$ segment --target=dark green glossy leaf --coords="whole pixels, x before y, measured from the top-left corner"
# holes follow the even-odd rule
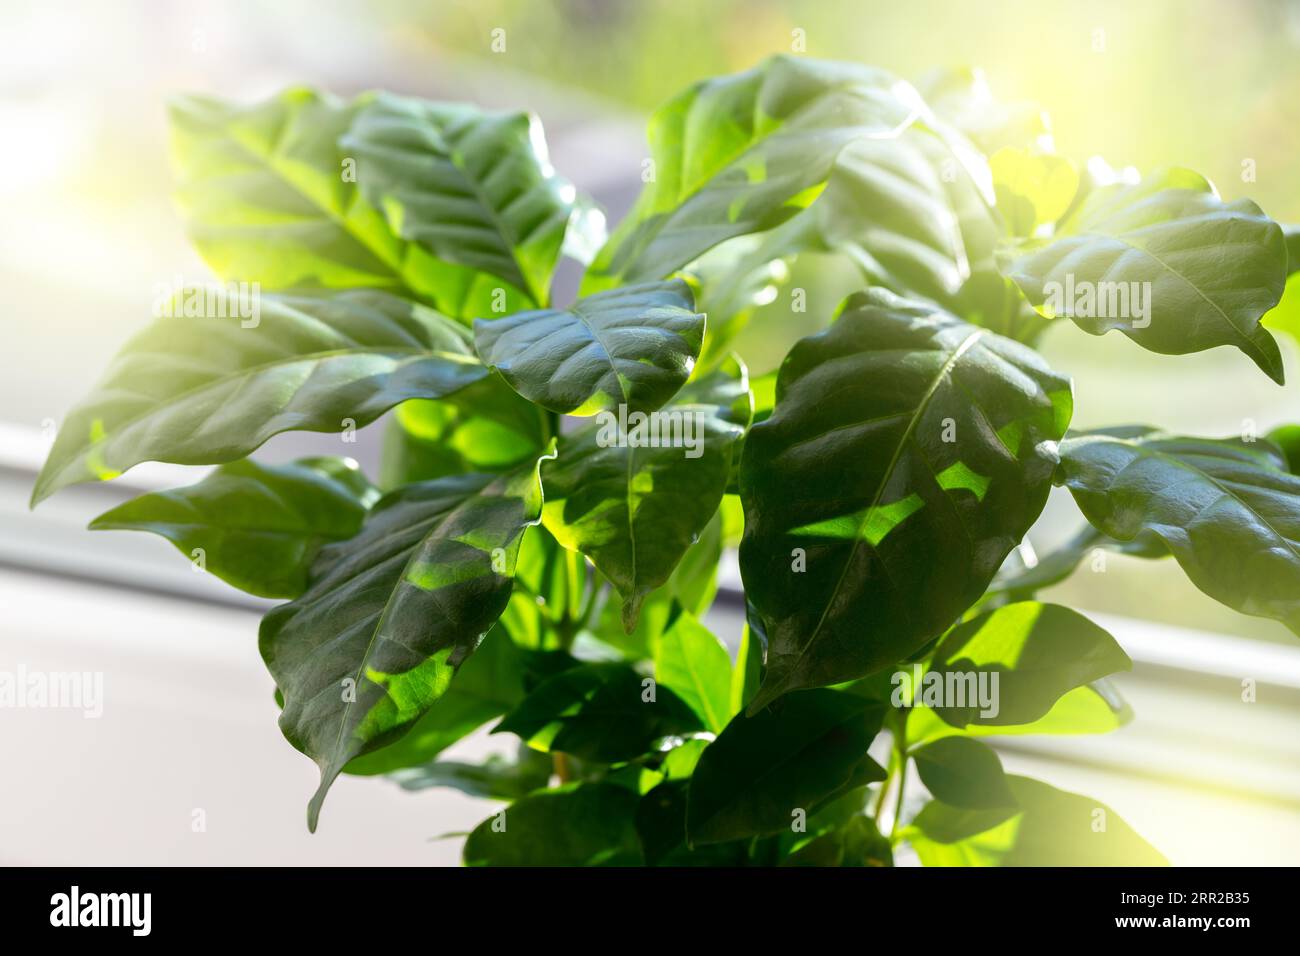
[[[426,764],[447,748],[517,705],[525,696],[526,659],[499,624],[490,631],[473,654],[460,666],[450,686],[400,738],[380,748],[353,758],[344,769],[345,774],[374,775]]]
[[[969,737],[949,736],[932,742],[911,752],[921,780],[935,798],[952,807],[986,810],[1018,806],[1010,789],[997,754],[987,746]]]
[[[1237,346],[1277,383],[1283,383],[1282,361],[1274,338],[1260,325],[1260,317],[1280,301],[1286,279],[1287,249],[1281,228],[1248,199],[1225,203],[1205,179],[1187,170],[1174,169],[1134,184],[1118,184],[1093,191],[1062,225],[1050,242],[1033,244],[1015,257],[1008,271],[1038,310],[1048,317],[1069,316],[1080,328],[1097,335],[1116,328],[1145,348],[1163,354],[1186,354],[1224,345]]]
[[[639,798],[635,792],[620,786],[604,783],[579,783],[528,795],[477,826],[467,838],[462,855],[467,866],[635,866],[643,863],[634,820]]]
[[[871,781],[884,779],[884,772],[866,753],[881,724],[884,708],[861,697],[826,689],[791,693],[783,701],[750,717],[738,715],[705,751],[692,777],[687,816],[688,834],[692,846],[790,831],[797,810],[811,816],[821,805]]]
[[[288,295],[246,300],[240,295],[208,290],[199,315],[159,318],[127,344],[96,388],[68,415],[35,487],[33,503],[72,483],[112,478],[140,462],[154,460],[185,464],[218,464],[244,457],[274,435],[287,430],[334,431],[363,427],[403,400],[446,396],[485,377],[489,371],[473,357],[463,329],[431,310],[380,292],[342,292],[328,298]],[[258,304],[256,318],[240,319],[249,304]],[[191,289],[177,298],[178,309],[188,301]]]
[[[547,302],[551,276],[558,260],[570,218],[575,215],[575,190],[551,167],[539,118],[527,113],[486,113],[470,105],[437,103],[379,93],[359,113],[339,145],[357,160],[359,187],[368,204],[383,212],[394,235],[415,243],[437,262],[442,271],[439,303],[450,313],[465,316],[488,313],[473,306],[486,276],[505,281],[539,305]]]
[[[267,614],[259,633],[262,655],[286,701],[279,723],[288,740],[319,764],[323,779],[309,807],[309,826],[314,829],[325,794],[334,779],[351,759],[399,738],[449,689],[454,675],[496,621],[509,600],[520,538],[541,512],[541,488],[536,465],[531,465],[506,475],[464,475],[408,486],[384,497],[373,509],[357,537],[325,548],[313,569],[311,586],[302,597]]]
[[[746,842],[738,841],[691,848],[686,845],[686,817],[689,780],[667,780],[643,795],[636,814],[636,825],[647,866],[743,866],[746,854]]]
[[[705,315],[695,312],[692,292],[681,279],[626,287],[582,298],[568,308],[522,312],[499,319],[478,319],[474,326],[476,346],[483,361],[496,369],[517,392],[536,404],[563,413],[588,416],[605,409],[646,412],[659,408],[675,395],[690,375],[704,337]]]
[[[774,415],[751,429],[745,441],[740,480],[747,521],[739,558],[748,596],[766,621],[769,647],[764,685],[749,707],[752,712],[789,690],[848,681],[898,661],[941,633],[981,595],[1009,551],[1019,542],[1045,503],[1055,462],[1054,441],[1064,433],[1072,408],[1070,383],[1023,346],[936,310],[880,292],[851,297],[830,329],[797,343],[781,368]]]
[[[893,867],[893,857],[890,841],[880,834],[873,820],[859,814],[832,830],[815,838],[793,853],[783,862],[783,866],[849,867]]]
[[[1110,634],[1078,613],[1064,606],[1027,601],[1009,604],[958,625],[949,632],[934,653],[927,677],[923,677],[921,702],[931,706],[947,722],[958,728],[971,724],[996,725],[1025,725],[1046,715],[1060,697],[1095,680],[1130,668],[1132,663]],[[946,699],[937,706],[924,697],[928,686],[938,686],[942,682]],[[992,705],[986,709],[973,691],[979,686],[991,691]],[[948,696],[954,691],[966,695],[964,705]]]
[[[612,414],[562,438],[558,460],[544,471],[547,499],[543,520],[562,545],[586,555],[622,594],[624,629],[633,629],[646,594],[663,585],[713,517],[724,494],[735,448],[749,421],[750,409],[746,370],[733,359],[717,371],[685,387],[673,403],[642,424],[624,428]],[[658,448],[641,445],[658,438]]]
[[[721,732],[735,712],[731,706],[731,660],[725,646],[688,611],[682,610],[657,643],[655,649],[655,675],[658,682],[676,693],[698,715],[706,729],[715,733]]]
[[[585,760],[609,763],[633,759],[646,753],[658,738],[703,729],[700,720],[674,692],[643,676],[625,663],[589,663],[563,671],[542,683],[494,728],[493,733],[515,733],[535,749],[564,752]]]
[[[188,558],[201,550],[204,569],[239,589],[264,597],[297,597],[307,586],[309,568],[322,545],[352,537],[360,529],[367,510],[379,495],[352,460],[339,458],[317,458],[274,467],[247,460],[225,464],[193,486],[139,496],[97,517],[89,526],[95,530],[139,530],[152,532],[170,540]]]
[[[439,787],[453,788],[471,796],[503,800],[517,800],[546,786],[552,774],[552,762],[551,757],[521,746],[517,760],[493,754],[479,764],[454,761],[437,761],[426,765],[393,772],[392,777],[404,790],[418,791]]]
[[[950,807],[936,800],[926,806],[903,834],[927,866],[1164,866],[1169,862],[1105,804],[1084,796],[1063,791],[1027,777],[1007,776],[1007,782],[1021,810],[973,810]]]
[[[1289,472],[1285,456],[1269,442],[1186,438],[1139,427],[1084,434],[1062,443],[1061,482],[1069,488],[1087,519],[1104,534],[1122,541],[1154,537],[1162,541],[1197,587],[1210,596],[1243,613],[1277,619],[1300,634],[1300,478]]]
[[[856,65],[781,55],[743,73],[703,81],[682,92],[653,115],[649,132],[653,165],[640,198],[594,261],[587,279],[587,289],[606,288],[614,284],[663,278],[727,239],[772,228],[806,206],[817,196],[842,148],[861,138],[889,138],[913,121],[924,108],[915,92],[886,73]]]

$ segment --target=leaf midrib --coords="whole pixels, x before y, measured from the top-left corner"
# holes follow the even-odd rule
[[[864,539],[863,532],[872,510],[877,506],[905,448],[939,387],[963,355],[972,348],[985,333],[984,329],[975,329],[953,351],[931,383],[922,397],[904,432],[896,445],[871,502],[862,512],[862,517],[858,523],[849,555],[845,560],[839,576],[824,605],[823,610],[815,626],[792,663],[785,672],[793,676],[815,642],[834,604],[858,549]]]

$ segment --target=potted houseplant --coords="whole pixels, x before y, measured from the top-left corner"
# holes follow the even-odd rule
[[[196,246],[226,286],[178,291],[63,424],[32,500],[154,460],[218,467],[196,485],[127,501],[91,526],[155,531],[235,588],[287,601],[266,615],[259,636],[288,740],[321,767],[309,827],[339,774],[414,773],[504,801],[465,841],[468,864],[889,865],[904,841],[928,864],[1153,863],[1164,857],[1101,803],[1004,770],[982,735],[1108,731],[1131,717],[1106,678],[1131,663],[1113,637],[1081,613],[1034,597],[1098,549],[1176,559],[1199,589],[1233,608],[1300,627],[1300,487],[1291,432],[1212,438],[1165,434],[1153,423],[1074,433],[1072,383],[1032,349],[1048,322],[1073,323],[1072,334],[1121,332],[1138,347],[1173,356],[1228,345],[1281,385],[1282,356],[1268,327],[1297,328],[1287,277],[1300,263],[1295,233],[1184,168],[1126,177],[1052,154],[1037,113],[998,106],[972,72],[945,73],[919,89],[868,67],[777,55],[746,72],[694,84],[654,114],[640,200],[606,239],[596,205],[550,166],[536,117],[375,93],[348,102],[300,88],[248,107],[200,97],[178,100],[171,113],[181,204]],[[860,269],[862,287],[774,369],[751,369],[728,347],[759,301],[802,292],[782,285],[787,263],[808,252],[841,256]],[[359,429],[390,412],[382,475],[366,476],[345,457],[265,465],[247,457],[275,433]],[[1069,546],[1034,563],[1015,554],[1055,483],[1069,488],[1087,526]],[[705,626],[721,555],[738,546],[747,624],[735,657]],[[444,749],[486,724],[519,738],[519,758],[472,765],[438,759]],[[562,253],[586,265],[577,301],[552,303],[551,280]],[[901,812],[910,777],[932,795],[917,815]]]

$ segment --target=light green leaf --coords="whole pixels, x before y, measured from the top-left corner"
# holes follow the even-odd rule
[[[472,356],[462,328],[431,310],[380,292],[352,291],[330,296],[260,296],[256,319],[241,319],[242,296],[208,290],[199,313],[157,319],[125,346],[98,385],[67,417],[33,491],[33,504],[72,483],[113,478],[140,462],[153,460],[184,464],[220,464],[246,456],[275,434],[288,430],[339,431],[364,426],[401,401],[446,396],[485,377],[489,371]],[[200,288],[177,298],[178,308],[190,303]]]
[[[934,112],[971,139],[986,153],[991,154],[1006,146],[1018,147],[1041,146],[1050,141],[1051,133],[1047,116],[1037,104],[1025,101],[1004,103],[995,99],[983,70],[967,67],[954,68],[939,68],[931,71],[917,81],[917,88]]]
[[[1038,150],[1004,147],[992,156],[989,162],[999,212],[1012,235],[1031,237],[1039,226],[1056,222],[1067,212],[1078,191],[1080,182],[1078,172],[1068,159]]]
[[[1028,723],[1019,725],[971,724],[959,729],[939,717],[932,708],[921,706],[912,707],[908,713],[907,738],[910,747],[918,747],[943,737],[961,735],[976,737],[999,736],[1100,734],[1115,731],[1132,720],[1133,711],[1110,681],[1102,679],[1068,691],[1056,700],[1046,715]]]
[[[716,733],[721,731],[735,712],[730,705],[731,661],[725,646],[688,611],[682,609],[657,643],[655,650],[655,675],[657,682],[675,692],[701,719],[706,729]]]
[[[1007,776],[1007,782],[1021,810],[971,810],[951,807],[936,800],[927,805],[903,833],[926,866],[1165,866],[1169,862],[1106,805],[1091,798],[1063,791],[1027,777]]]
[[[914,90],[885,73],[856,65],[781,55],[743,73],[703,81],[682,92],[653,115],[649,131],[652,171],[636,204],[593,263],[584,286],[589,292],[619,284],[663,278],[727,239],[773,228],[814,201],[840,152],[848,143],[865,138],[891,138],[925,110]]]
[[[541,487],[536,464],[505,475],[461,475],[409,486],[385,496],[373,509],[357,537],[325,548],[313,570],[312,586],[297,600],[272,610],[261,622],[260,650],[286,702],[279,723],[288,740],[318,763],[323,779],[309,806],[308,823],[313,831],[329,785],[352,759],[398,739],[449,689],[456,671],[472,653],[507,605],[521,536],[541,515]]]
[[[781,702],[750,717],[738,714],[703,754],[692,778],[687,809],[687,833],[692,846],[788,831],[800,810],[808,817],[827,802],[869,782],[884,779],[884,772],[866,753],[883,720],[883,707],[864,698],[825,689],[791,693]]]
[[[1070,490],[1083,513],[1098,530],[1121,541],[1158,539],[1168,548],[1193,583],[1209,596],[1243,613],[1276,619],[1300,634],[1300,477],[1291,474],[1282,451],[1265,441],[1216,440],[1180,437],[1141,426],[1081,434],[1062,443],[1060,481]]]
[[[1280,301],[1286,278],[1288,256],[1282,230],[1248,199],[1225,203],[1206,180],[1187,170],[1171,170],[1134,184],[1117,184],[1092,191],[1049,242],[1034,244],[1014,256],[1008,272],[1042,314],[1049,317],[1069,316],[1081,329],[1099,335],[1116,328],[1148,350],[1163,354],[1185,354],[1223,345],[1235,345],[1280,385],[1283,381],[1282,360],[1274,338],[1260,325],[1261,316]]]
[[[641,866],[642,858],[634,821],[639,798],[634,791],[609,783],[577,783],[528,795],[476,826],[464,845],[463,859],[466,866]]]
[[[416,481],[432,480],[449,474],[507,470],[538,454],[544,446],[548,430],[543,411],[516,394],[495,372],[454,393],[436,400],[414,400],[399,405],[389,420],[385,434],[379,484],[387,490]]]
[[[558,460],[544,471],[547,499],[544,515],[545,525],[566,548],[584,553],[623,595],[623,627],[631,632],[646,595],[666,582],[681,559],[712,519],[724,494],[735,450],[750,417],[750,401],[745,368],[734,358],[715,372],[683,388],[673,403],[640,423],[630,420],[627,429],[612,413],[562,438]]]
[[[903,659],[937,636],[982,594],[1006,555],[1021,539],[1046,501],[1055,460],[1054,442],[1066,429],[1072,407],[1070,384],[1027,348],[929,307],[875,291],[851,297],[830,329],[798,342],[781,368],[774,414],[751,429],[745,441],[740,483],[747,520],[739,558],[748,596],[765,620],[769,640],[765,684],[748,708],[751,714],[788,690],[849,681]]]
[[[756,632],[754,626],[747,619],[742,634],[742,638],[733,673],[730,691],[730,708],[733,714],[745,709],[756,694],[761,683],[765,648],[765,638],[761,638]]]
[[[139,496],[99,516],[89,525],[92,530],[137,530],[154,532],[171,541],[188,558],[202,552],[202,568],[241,590],[264,597],[296,597],[306,589],[310,567],[323,544],[353,537],[360,529],[368,508],[379,496],[352,459],[316,458],[273,467],[246,460],[223,465],[196,485]]]
[[[588,417],[604,409],[647,412],[658,408],[674,396],[688,378],[702,344],[706,317],[694,311],[693,296],[687,283],[680,279],[621,288],[580,299],[568,308],[522,312],[499,319],[478,319],[474,325],[476,346],[483,361],[497,370],[515,390],[532,402],[558,412]]]

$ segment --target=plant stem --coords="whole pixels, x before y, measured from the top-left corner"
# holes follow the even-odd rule
[[[560,785],[566,784],[571,778],[571,769],[568,760],[567,755],[555,750],[552,754],[553,769]]]

